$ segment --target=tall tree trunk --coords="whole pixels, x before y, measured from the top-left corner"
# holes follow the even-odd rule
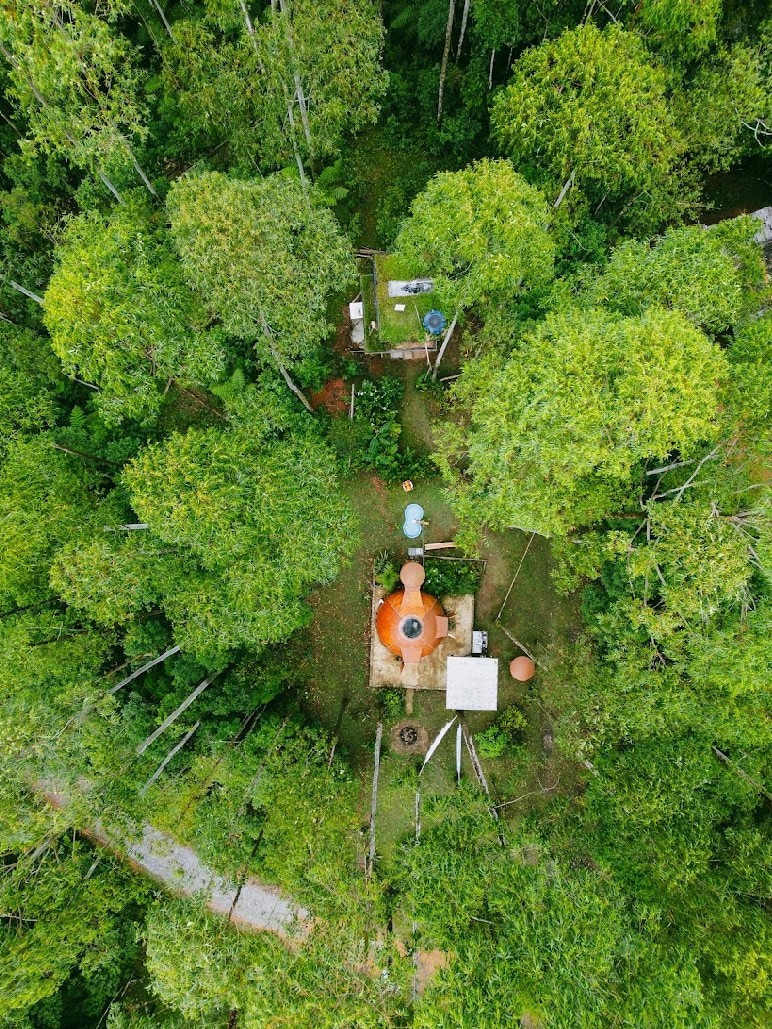
[[[575,175],[575,170],[572,169],[557,198],[553,205],[553,210],[558,210],[569,190],[573,186]]]
[[[103,171],[98,169],[97,174],[100,179],[119,204],[123,205],[125,202],[123,197],[118,190]]]
[[[126,138],[122,137],[124,141],[127,151],[133,166],[147,189],[154,197],[158,197],[157,193],[142,167],[139,163],[130,144]]]
[[[40,305],[43,305],[43,299],[38,295],[22,286],[13,280],[11,279],[7,279],[8,284],[14,289]]]
[[[294,155],[301,179],[301,183],[306,194],[308,193],[308,183],[304,168],[303,162],[297,146],[294,113],[292,109],[292,101],[288,98],[287,105],[288,120],[291,130],[292,143]]]
[[[141,530],[146,530],[150,528],[150,523],[127,523],[116,526],[103,526],[103,532],[129,532]]]
[[[181,750],[194,734],[200,725],[200,721],[196,721],[192,728],[170,749],[156,770],[146,782],[140,791],[140,795],[144,795],[152,784],[158,779],[174,756]]]
[[[436,381],[439,368],[446,349],[453,332],[456,326],[459,312],[457,309],[447,330],[440,349],[432,374],[432,382]]]
[[[80,457],[85,460],[89,460],[112,467],[121,468],[122,464],[118,462],[95,455],[90,454],[77,449],[65,446],[55,442],[50,443],[52,448],[71,455]]]
[[[496,51],[494,47],[491,51],[489,66],[488,88],[490,92],[492,90],[493,76],[494,64]]]
[[[10,126],[19,138],[22,138],[22,134],[18,128],[12,120],[1,111],[0,112],[0,117],[4,122]]]
[[[305,396],[302,392],[295,384],[286,370],[274,346],[269,343],[269,347],[276,363],[279,371],[288,387],[295,395],[309,412],[313,414],[313,409]]]
[[[308,194],[308,184],[301,155],[298,149],[294,113],[292,109],[292,99],[288,96],[285,86],[285,101],[287,105],[287,111],[292,147],[304,192]],[[239,0],[246,27],[260,64],[261,71],[264,70],[260,61],[254,26],[252,22],[244,0]],[[275,13],[275,4],[273,1],[271,6]]]
[[[456,0],[449,0],[448,18],[447,18],[444,48],[440,72],[438,96],[437,123],[441,122],[442,115],[444,90],[449,54],[450,52]]]
[[[137,746],[136,751],[137,756],[141,756],[150,745],[158,739],[167,728],[171,726],[210,684],[216,678],[218,673],[202,681],[164,721],[142,743]]]
[[[313,152],[312,139],[308,117],[307,103],[296,61],[294,40],[285,0],[279,0],[279,8],[283,18],[290,54],[295,93],[298,102],[304,134],[309,150],[309,158],[313,167]]]
[[[460,58],[463,43],[465,36],[471,0],[465,0],[464,4],[460,29],[460,33],[456,53],[456,62],[458,62]]]
[[[261,311],[260,318],[261,326],[273,358],[277,365],[279,371],[288,387],[296,396],[310,413],[313,414],[313,409],[305,396],[301,391],[294,383],[285,368],[278,352],[273,342],[273,333],[265,317]]]
[[[170,39],[174,42],[176,41],[171,28],[161,4],[156,0],[150,0],[153,6],[159,15],[159,16]]]
[[[144,664],[114,686],[109,689],[108,693],[113,694],[128,684],[153,667],[163,662],[180,651],[180,647],[177,644],[163,653]]]

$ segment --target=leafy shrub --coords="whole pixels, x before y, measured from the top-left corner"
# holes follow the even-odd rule
[[[399,581],[399,570],[394,562],[388,562],[380,571],[376,572],[375,579],[377,584],[390,593],[396,588]]]
[[[334,374],[334,357],[330,348],[320,346],[310,350],[302,359],[295,364],[294,369],[298,380],[302,388],[314,391],[321,390],[324,385]]]
[[[369,437],[360,457],[360,464],[371,468],[388,481],[396,481],[410,474],[411,470],[399,447],[401,432],[398,416],[404,390],[402,382],[393,376],[385,376],[377,380],[364,379],[356,391],[355,421],[366,424],[369,428]]]
[[[460,595],[476,592],[481,576],[481,566],[473,562],[433,560],[426,564],[426,577],[424,589],[427,593],[437,596],[450,595]]]
[[[383,708],[383,716],[388,722],[400,720],[404,713],[405,696],[403,691],[398,689],[384,689],[380,691],[380,697]]]
[[[527,725],[527,720],[524,714],[520,708],[514,705],[510,705],[501,712],[497,718],[496,723],[504,734],[509,746],[516,746],[523,742]]]
[[[512,705],[502,711],[492,725],[487,729],[475,736],[475,744],[480,757],[493,758],[501,757],[506,751],[519,745],[523,742],[527,721],[523,713],[518,707]]]
[[[475,745],[480,757],[487,758],[497,758],[503,755],[507,745],[507,740],[505,735],[497,724],[493,723],[489,728],[480,733],[475,736]]]

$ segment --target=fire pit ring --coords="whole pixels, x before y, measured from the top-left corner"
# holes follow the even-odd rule
[[[395,753],[408,754],[425,754],[429,744],[428,732],[411,718],[406,718],[393,726],[390,733],[390,747]]]

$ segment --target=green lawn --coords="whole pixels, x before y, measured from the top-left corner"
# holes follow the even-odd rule
[[[422,317],[436,306],[437,300],[435,293],[419,294],[415,296],[394,298],[388,296],[388,281],[394,279],[410,279],[416,276],[396,255],[378,254],[375,258],[376,279],[379,321],[379,338],[381,346],[389,345],[396,346],[408,343],[422,344],[426,334],[422,324]],[[394,309],[396,304],[405,305],[405,310],[401,313]]]
[[[370,588],[373,559],[385,550],[399,562],[407,557],[408,542],[401,533],[402,515],[406,503],[416,501],[423,506],[430,524],[429,539],[453,539],[456,524],[437,477],[415,482],[415,490],[407,496],[399,485],[389,486],[373,475],[360,473],[344,485],[360,521],[359,537],[353,541],[348,563],[336,581],[317,590],[311,599],[315,619],[300,641],[304,654],[305,706],[309,715],[337,733],[340,749],[362,776],[362,820],[368,821],[373,742],[378,719],[384,719],[384,743],[377,822],[377,851],[381,861],[388,865],[401,841],[414,831],[415,770],[421,759],[390,753],[388,745],[389,728],[404,715],[404,708],[387,710],[382,694],[368,687]],[[580,624],[577,600],[556,595],[550,580],[552,561],[545,539],[513,531],[488,536],[480,552],[487,565],[476,599],[476,627],[488,630],[491,656],[498,657],[505,674],[510,659],[520,652],[495,621],[514,574],[521,568],[500,620],[506,629],[532,651],[543,666],[531,684],[518,684],[504,674],[500,678],[499,709],[516,702],[529,720],[525,743],[501,758],[482,760],[492,789],[500,801],[527,794],[523,802],[506,811],[511,818],[573,792],[577,770],[572,755],[546,754],[542,734],[553,725],[555,697],[570,695],[570,679],[564,669]],[[395,361],[387,372],[399,375],[406,384],[402,412],[403,437],[411,448],[425,454],[440,442],[432,437],[427,395],[413,388],[424,363]],[[429,764],[421,780],[424,796],[455,789],[455,750],[453,729]],[[414,700],[414,717],[433,737],[448,718],[443,694],[417,691]],[[494,713],[477,713],[466,718],[474,734],[494,721]],[[471,777],[468,759],[464,755],[463,776]],[[559,779],[559,789],[539,792]]]

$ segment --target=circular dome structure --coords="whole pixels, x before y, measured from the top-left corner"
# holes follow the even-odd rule
[[[446,326],[446,318],[439,310],[433,309],[428,312],[423,318],[423,326],[426,331],[433,335],[440,335],[444,330]]]
[[[511,661],[510,666],[510,673],[513,679],[523,682],[529,681],[535,675],[536,669],[535,663],[531,659],[526,656],[519,656]]]
[[[411,588],[418,589],[425,582],[425,571],[423,567],[420,563],[413,561],[409,561],[403,566],[400,572],[400,579],[405,587],[409,589]]]
[[[437,599],[420,591],[425,577],[424,568],[416,562],[408,562],[402,568],[400,576],[405,588],[386,597],[378,609],[376,616],[376,630],[381,643],[407,664],[415,664],[433,652],[448,635],[448,621]]]

